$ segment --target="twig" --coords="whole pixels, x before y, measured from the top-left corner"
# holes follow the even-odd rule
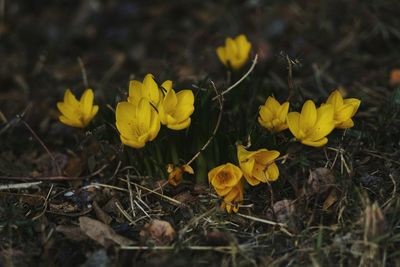
[[[229,246],[189,246],[185,247],[180,247],[180,249],[184,249],[198,251],[208,251],[225,252],[229,252],[235,247]],[[125,250],[173,250],[177,248],[174,246],[121,246],[120,249]]]
[[[136,225],[136,223],[134,222],[132,217],[122,208],[118,202],[119,201],[115,201],[114,205],[115,203],[115,205],[118,209],[124,216],[132,225]]]
[[[130,178],[128,174],[127,176],[127,185],[129,193],[130,203],[132,211],[132,216],[135,217],[136,217],[134,205],[133,198],[133,192],[131,187]]]
[[[107,166],[108,168],[108,164],[106,164],[96,171],[88,175],[79,177],[56,176],[44,177],[28,177],[30,176],[24,177],[14,177],[4,176],[0,176],[0,180],[11,180],[18,181],[22,180],[33,181],[47,181],[54,182],[63,181],[76,180],[80,180],[90,178],[97,175],[103,171]]]
[[[293,77],[292,66],[292,62],[288,55],[286,55],[286,59],[288,63],[288,90],[289,90],[288,94],[287,101],[290,101],[291,98],[293,93]]]
[[[23,189],[30,188],[30,187],[38,185],[42,183],[41,181],[37,182],[33,182],[23,183],[12,184],[4,185],[0,185],[0,190],[17,189]]]
[[[276,226],[286,227],[288,225],[281,223],[279,223],[268,220],[255,217],[252,216],[239,213],[237,213],[237,215],[254,221],[260,222],[262,223],[271,225]]]
[[[222,94],[220,94],[216,88],[215,84],[211,81],[210,81],[218,99],[219,103],[219,113],[216,124],[212,133],[208,140],[206,142],[200,150],[185,164],[188,165],[189,165],[194,162],[201,153],[202,152],[206,149],[211,142],[215,136],[219,128],[222,117],[223,111],[223,98]],[[256,60],[257,56],[255,59]]]
[[[282,223],[279,223],[268,220],[263,219],[251,216],[239,213],[237,213],[237,215],[242,217],[245,218],[262,223],[271,225],[276,226],[280,226],[280,230],[289,236],[293,237],[294,235],[291,233],[286,229],[287,225]]]
[[[53,156],[52,154],[47,147],[35,132],[29,125],[29,124],[24,121],[22,117],[21,116],[21,121],[24,126],[30,131],[33,136],[39,143],[44,149],[47,153],[53,162],[53,163],[57,170],[58,175],[61,175],[61,169],[57,162]]]
[[[254,68],[257,63],[258,57],[258,55],[256,54],[253,60],[253,62],[251,66],[247,72],[235,83],[232,85],[227,89],[222,92],[221,93],[220,95],[222,96],[228,93],[233,89],[239,85],[253,70]],[[219,98],[219,96],[217,95],[211,100],[215,100]]]
[[[215,207],[198,216],[193,218],[193,219],[186,224],[184,228],[182,228],[179,232],[179,239],[181,239],[183,235],[187,232],[190,226],[197,223],[203,218],[208,216],[214,213],[217,209]]]
[[[43,206],[42,212],[38,215],[31,219],[34,221],[38,219],[42,216],[44,215],[47,210],[48,206],[48,200],[52,191],[54,187],[54,184],[52,184],[46,196]]]
[[[183,203],[177,200],[172,198],[159,193],[154,190],[152,190],[136,183],[132,182],[129,182],[132,184],[138,187],[151,193],[166,199],[167,200],[172,204],[177,205],[183,205]],[[128,181],[120,178],[118,179],[125,182],[127,182]]]
[[[89,88],[88,80],[86,70],[83,62],[81,58],[79,57],[77,58],[78,62],[78,63],[81,69],[83,81],[85,87],[86,88],[84,89]]]

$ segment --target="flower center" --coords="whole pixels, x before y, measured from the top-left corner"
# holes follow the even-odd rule
[[[231,178],[231,177],[230,173],[225,171],[221,171],[220,173],[219,171],[218,177],[221,184],[226,184]]]

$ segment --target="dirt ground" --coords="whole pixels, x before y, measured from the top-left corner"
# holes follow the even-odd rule
[[[165,1],[67,0],[45,1],[0,0],[0,266],[400,266],[400,160],[400,79],[391,76],[392,71],[400,68],[400,1],[372,1],[307,1],[211,1],[189,0]],[[179,132],[161,131],[158,139],[138,150],[122,146],[115,124],[115,105],[126,98],[129,80],[142,78],[152,72],[157,81],[172,80],[176,88],[190,88],[196,96],[195,108],[190,129]],[[307,98],[320,103],[335,89],[340,87],[345,96],[361,99],[361,105],[352,128],[331,133],[327,147],[317,149],[290,142],[289,134],[271,136],[257,124],[258,108],[270,94],[283,101],[287,96],[292,85],[291,110],[298,110]],[[245,188],[245,199],[238,214],[228,214],[220,208],[220,200],[207,182],[207,172],[216,165],[235,160],[235,141],[246,142],[249,135],[253,145],[279,150],[287,158],[279,163],[280,177],[275,183]],[[251,61],[239,72],[228,72],[218,60],[215,49],[224,44],[226,37],[244,33],[252,44],[251,57],[259,56],[254,69],[225,99],[221,123],[212,142],[193,163],[194,175],[185,175],[182,183],[175,187],[167,183],[167,164],[187,162],[211,136],[218,117],[219,109],[210,80],[221,91],[240,79],[251,66]],[[100,111],[91,125],[83,130],[60,124],[57,105],[68,87],[79,95],[85,87],[93,88]]]

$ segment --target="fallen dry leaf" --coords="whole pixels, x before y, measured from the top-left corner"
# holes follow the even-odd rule
[[[109,226],[97,220],[95,220],[85,216],[79,217],[80,228],[86,235],[92,239],[107,248],[112,242],[119,245],[130,245],[134,243],[133,241],[115,233],[115,231]]]
[[[395,86],[400,85],[400,69],[394,69],[390,72],[390,76],[389,83],[391,86]]]
[[[281,200],[274,203],[273,208],[274,213],[276,217],[277,222],[282,223],[283,223],[287,222],[290,218],[290,217],[294,215],[295,211],[295,206],[293,202],[295,202],[293,200],[283,199],[285,200]]]
[[[317,168],[317,169],[310,171],[310,173],[308,181],[308,185],[309,185],[311,190],[310,194],[318,194],[326,192],[329,189],[333,186],[335,181],[335,177],[330,169],[326,168]]]
[[[61,233],[65,235],[68,239],[75,241],[82,241],[87,239],[88,237],[84,234],[80,228],[76,226],[66,225],[59,225],[56,227],[56,231]]]
[[[329,193],[328,197],[325,200],[323,204],[322,210],[327,211],[337,200],[337,194],[335,189],[334,189]]]
[[[168,244],[173,241],[176,235],[175,231],[169,222],[164,221],[155,219],[149,223],[144,226],[140,233],[141,240],[144,242],[148,241],[150,239],[154,240],[154,242],[158,245],[164,245]]]
[[[111,216],[107,213],[100,207],[96,201],[93,201],[93,207],[96,214],[96,217],[104,223],[108,225],[112,222],[112,220]]]

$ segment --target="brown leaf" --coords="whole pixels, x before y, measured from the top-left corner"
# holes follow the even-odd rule
[[[274,203],[273,208],[274,213],[276,217],[276,219],[279,223],[283,223],[287,222],[290,218],[290,217],[294,215],[295,211],[295,206],[293,202],[295,202],[293,200],[283,199],[285,200],[281,200]]]
[[[335,177],[330,169],[326,168],[318,168],[316,169],[310,172],[310,173],[308,181],[308,185],[309,185],[311,190],[310,194],[318,194],[326,192],[329,189],[333,186],[335,181]]]
[[[78,157],[72,157],[70,158],[69,158],[65,168],[64,171],[65,175],[71,177],[77,177],[81,175],[82,173],[83,168],[84,164],[82,160]]]
[[[370,240],[377,237],[382,234],[386,231],[387,225],[386,220],[379,205],[376,202],[371,205],[367,206],[364,212],[364,234],[366,238]]]
[[[69,239],[75,241],[83,241],[87,239],[87,237],[82,231],[79,227],[75,226],[65,225],[59,225],[55,228],[57,232],[61,232],[63,234]]]
[[[208,245],[217,246],[222,246],[227,245],[229,244],[230,240],[229,236],[225,233],[217,230],[212,230],[214,231],[208,232],[206,233],[205,238]]]
[[[155,219],[149,223],[144,226],[140,233],[141,240],[144,242],[148,240],[150,238],[158,245],[164,245],[168,244],[173,241],[176,235],[175,231],[169,222],[164,221]]]
[[[393,69],[390,73],[390,78],[389,83],[391,86],[395,86],[400,85],[400,69]]]
[[[93,204],[92,204],[96,214],[96,217],[104,223],[108,225],[110,224],[112,220],[111,216],[107,214],[104,210],[101,209],[96,201],[93,201]]]
[[[114,243],[120,245],[129,245],[133,244],[133,241],[115,233],[115,231],[109,226],[99,221],[92,219],[88,217],[82,216],[79,220],[81,230],[89,237],[105,247],[109,247],[110,243]]]
[[[337,200],[337,195],[336,190],[333,189],[329,194],[327,198],[325,200],[323,204],[322,210],[327,211]]]

